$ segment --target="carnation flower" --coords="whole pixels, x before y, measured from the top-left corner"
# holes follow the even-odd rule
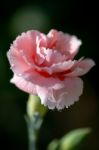
[[[88,58],[84,59],[83,57],[78,60],[73,59],[77,53],[79,48],[82,43],[77,37],[73,35],[65,34],[63,32],[52,29],[47,35],[35,30],[28,31],[25,33],[23,33],[19,36],[16,39],[11,46],[10,49],[7,54],[9,62],[10,62],[11,68],[14,74],[12,80],[11,78],[11,82],[15,84],[17,87],[26,92],[30,94],[39,96],[41,100],[41,103],[49,107],[47,108],[52,109],[56,108],[59,110],[69,106],[74,103],[74,102],[79,100],[79,96],[82,94],[83,90],[83,82],[81,78],[78,76],[81,76],[87,73],[95,64],[93,60]]]

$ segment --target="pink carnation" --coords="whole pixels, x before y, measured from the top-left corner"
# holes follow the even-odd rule
[[[79,97],[82,93],[83,89],[83,81],[78,77],[85,74],[95,65],[94,61],[88,58],[89,59],[84,59],[82,58],[78,60],[78,61],[74,59],[75,56],[78,52],[78,48],[79,48],[81,44],[81,40],[80,40],[76,38],[78,37],[67,34],[63,34],[65,33],[56,30],[52,30],[46,35],[37,31],[34,30],[23,33],[22,32],[21,36],[18,36],[11,46],[10,49],[7,54],[12,69],[14,73],[14,75],[11,81],[13,83],[19,88],[24,91],[34,95],[38,95],[41,99],[41,103],[48,107],[50,109],[55,109],[53,108],[62,109],[69,106],[79,99]]]

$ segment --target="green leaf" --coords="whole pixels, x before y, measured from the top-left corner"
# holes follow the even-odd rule
[[[48,146],[47,150],[58,150],[59,146],[59,140],[56,139],[52,141]]]
[[[89,128],[80,128],[82,129],[77,129],[70,132],[62,138],[60,142],[60,146],[59,150],[74,150],[78,148],[84,139],[91,131],[91,129]]]
[[[89,128],[82,128],[74,130],[63,136],[60,140],[56,139],[54,140],[48,145],[48,149],[46,150],[77,150],[78,149],[85,138],[91,131],[91,129]]]

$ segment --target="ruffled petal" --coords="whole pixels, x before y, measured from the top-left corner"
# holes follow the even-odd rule
[[[48,36],[49,40],[49,44],[48,48],[55,49],[61,52],[61,53],[66,55],[67,57],[67,59],[73,59],[74,57],[77,53],[79,48],[82,43],[83,42],[76,37],[76,36],[68,34],[64,34],[64,33],[60,31],[58,32],[57,30],[53,29],[51,30],[50,31],[47,36]]]
[[[79,100],[79,96],[82,94],[83,88],[83,81],[79,78],[68,78],[63,81],[64,87],[56,90],[52,88],[53,89],[43,87],[39,87],[38,85],[37,89],[37,93],[38,95],[41,99],[41,103],[45,105],[46,107],[47,105],[49,109],[53,109],[57,108],[59,110],[65,108],[63,107],[68,107],[74,103],[74,102]]]
[[[13,78],[9,81],[14,84],[20,89],[26,92],[31,94],[35,94],[36,96],[36,86],[31,82],[27,81],[22,77],[17,76],[14,74]]]
[[[31,68],[30,67],[30,66],[25,58],[18,50],[13,47],[10,47],[12,48],[8,51],[7,56],[11,66],[11,68],[17,75],[20,74],[21,74]]]
[[[36,67],[38,71],[44,71],[48,73],[49,75],[63,72],[63,71],[67,71],[68,70],[74,65],[75,61],[67,60],[69,61],[60,62],[56,64],[51,65],[53,66],[47,67]]]
[[[54,87],[52,88],[58,89],[63,87],[63,83],[61,82],[62,81],[57,78],[49,77],[45,77],[41,75],[37,72],[33,70],[29,70],[23,74],[22,77],[26,80],[32,83],[33,84],[43,87],[48,88],[49,87],[50,88]]]
[[[81,96],[81,95],[83,91],[83,82],[80,78],[76,77],[74,78],[66,78],[64,81],[64,88],[56,91],[55,91],[54,95],[57,97],[57,100],[58,98],[56,108],[59,109],[59,110],[64,108],[64,107],[68,108],[70,105],[74,104],[74,102],[78,101],[80,96]]]
[[[58,31],[54,29],[52,29],[52,31],[51,29],[47,35],[48,39],[48,46],[46,46],[50,49],[55,49],[56,45],[56,43],[58,35]]]
[[[30,31],[29,31],[25,33],[23,33],[19,36],[17,37],[15,41],[14,41],[12,46],[18,50],[19,51],[23,50],[24,54],[28,57],[31,58],[34,52],[35,55],[36,47],[36,39],[39,35],[40,37],[40,32],[36,31],[32,31],[34,30]]]
[[[75,65],[71,71],[72,72],[65,75],[67,76],[80,76],[85,74],[89,72],[92,67],[95,66],[95,62],[91,59],[86,59],[82,60],[78,62],[77,61],[77,65],[76,63]]]
[[[56,104],[56,103],[53,98],[53,94],[51,88],[49,91],[48,88],[37,86],[37,93],[41,100],[41,104],[45,105],[43,106],[48,106],[49,109],[54,109]]]
[[[66,60],[66,56],[61,54],[59,51],[51,49],[45,49],[44,52],[45,57],[46,61],[45,61],[44,65],[49,66],[53,65],[51,64],[56,64],[60,62],[60,63]]]

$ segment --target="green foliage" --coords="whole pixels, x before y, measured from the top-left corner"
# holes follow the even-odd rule
[[[85,138],[91,131],[91,129],[89,128],[80,128],[82,129],[77,129],[70,132],[64,136],[59,140],[55,140],[51,142],[48,146],[48,150],[77,150],[80,146],[82,142]]]

